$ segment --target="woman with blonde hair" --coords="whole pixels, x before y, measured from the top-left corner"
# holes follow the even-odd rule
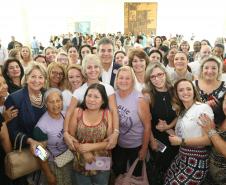
[[[64,106],[63,110],[64,109],[66,111],[70,103],[73,92],[81,86],[85,82],[85,78],[83,74],[82,73],[82,67],[80,65],[76,64],[70,64],[66,70],[66,89],[62,92],[64,101],[63,100]]]
[[[11,143],[14,143],[16,137],[20,132],[25,136],[22,143],[22,148],[30,147],[30,151],[34,154],[37,146],[42,144],[33,139],[32,132],[39,119],[44,113],[46,110],[43,99],[44,93],[44,88],[46,81],[46,77],[47,77],[45,68],[40,64],[33,62],[26,68],[25,75],[24,82],[25,80],[25,86],[21,89],[9,95],[5,101],[5,105],[6,109],[13,107],[19,110],[17,116],[15,117],[7,124],[11,141]],[[23,185],[27,184],[27,176],[24,176],[15,180],[15,185]]]
[[[47,88],[54,87],[60,89],[61,91],[64,90],[65,86],[65,79],[66,75],[64,66],[61,64],[54,62],[53,62],[49,64],[47,70]]]
[[[131,164],[138,158],[141,160],[145,160],[148,148],[149,141],[155,142],[152,134],[150,134],[151,130],[151,123],[150,125],[151,118],[149,106],[141,92],[137,91],[135,88],[135,76],[132,68],[128,66],[125,66],[118,69],[115,81],[116,95],[116,100],[118,109],[119,117],[119,136],[117,146],[113,150],[113,169],[116,176],[123,174],[127,171],[127,163]],[[139,162],[135,170],[135,175],[138,176],[141,174],[141,170],[142,162]]]
[[[33,61],[32,56],[31,49],[27,46],[23,46],[20,52],[20,61],[25,71],[26,67],[27,69],[28,64],[32,62]]]
[[[91,84],[98,83],[102,84],[105,88],[107,93],[108,98],[109,110],[112,112],[113,116],[113,127],[114,131],[109,138],[109,142],[108,149],[117,142],[118,132],[118,118],[117,107],[115,98],[115,94],[114,90],[112,86],[106,83],[101,82],[99,79],[101,75],[102,69],[102,68],[99,57],[93,54],[89,54],[83,59],[82,64],[82,69],[83,75],[87,78],[87,82],[85,83],[80,87],[74,91],[71,101],[66,113],[64,125],[64,138],[70,149],[75,150],[74,144],[75,140],[68,132],[69,132],[69,130],[68,126],[72,115],[75,108],[83,101],[85,92]]]
[[[65,68],[69,65],[69,61],[68,54],[64,52],[59,52],[56,57],[55,62],[56,62],[65,66]]]
[[[214,56],[213,56],[208,57],[203,59],[200,67],[200,71],[198,79],[194,83],[202,101],[203,102],[207,103],[213,110],[215,119],[214,120],[216,124],[218,124],[222,122],[223,119],[224,121],[224,116],[222,108],[220,105],[221,100],[223,97],[223,95],[226,90],[226,83],[223,81],[221,81],[222,69],[222,63],[219,58]]]
[[[48,47],[44,49],[44,53],[47,65],[48,65],[53,62],[54,62],[57,54],[56,50],[58,50],[56,48],[52,47]]]
[[[20,51],[17,49],[11,49],[9,52],[9,53],[8,57],[11,58],[17,58],[15,59],[20,60]]]

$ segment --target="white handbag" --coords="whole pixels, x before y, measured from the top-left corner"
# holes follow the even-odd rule
[[[74,155],[68,148],[66,151],[59,155],[55,157],[54,156],[54,161],[57,166],[57,167],[61,168],[62,167],[74,159]]]

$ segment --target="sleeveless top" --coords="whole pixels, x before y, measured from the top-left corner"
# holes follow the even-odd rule
[[[223,96],[226,91],[226,83],[223,81],[222,81],[220,86],[216,89],[214,90],[209,94],[205,93],[204,91],[200,89],[198,82],[198,80],[196,80],[195,79],[194,84],[198,92],[203,103],[206,103],[211,96],[214,96],[220,103],[215,106],[217,107],[212,108],[214,113],[214,120],[217,125],[221,123],[225,118],[223,111],[222,106],[221,104],[223,100]]]
[[[83,111],[81,108],[79,111],[80,116],[78,116],[78,120],[77,129],[75,134],[75,138],[80,142],[78,143],[95,143],[102,142],[106,137],[107,139],[107,131],[108,127],[107,118],[108,110],[104,110],[103,113],[101,121],[96,125],[94,126],[90,126],[86,125],[83,121]],[[84,175],[88,176],[92,175],[96,175],[98,172],[99,171],[91,170],[85,170],[85,163],[86,163],[81,153],[76,152],[76,153],[73,166],[76,171]],[[110,151],[106,150],[97,150],[99,151],[94,151],[91,153],[95,156],[99,156],[106,157],[112,156],[111,155]]]
[[[118,144],[120,147],[127,148],[134,148],[138,147],[142,145],[144,128],[141,120],[138,113],[138,104],[139,98],[142,98],[143,96],[141,93],[136,90],[133,90],[127,97],[123,98],[122,99],[119,95],[117,90],[116,93],[116,100],[118,109],[119,117],[119,130],[120,132],[118,140]]]

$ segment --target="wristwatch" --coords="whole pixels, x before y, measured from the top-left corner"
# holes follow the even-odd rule
[[[214,135],[218,133],[215,129],[212,129],[207,132],[209,133],[207,133],[209,138],[210,138]]]

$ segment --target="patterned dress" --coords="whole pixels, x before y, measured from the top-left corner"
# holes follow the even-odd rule
[[[202,146],[198,147],[198,146],[194,147],[190,146],[180,146],[179,153],[174,160],[167,171],[165,179],[164,185],[200,185],[204,180],[206,176],[208,168],[208,161],[209,155],[207,147]],[[211,108],[206,104],[198,102],[195,102],[191,107],[178,117],[177,123],[175,128],[176,136],[187,139],[201,137],[202,135],[202,130],[201,126],[196,123],[199,121],[199,116],[204,113],[208,115],[213,120],[213,112]]]
[[[180,147],[179,153],[176,157],[174,161],[171,165],[167,172],[164,185],[197,185],[201,184],[201,183],[206,175],[208,167],[208,152],[206,148],[200,148],[184,147]]]
[[[83,121],[83,112],[81,109],[78,111],[81,111],[81,115],[78,119],[77,131],[76,132],[75,136],[79,143],[95,143],[102,142],[107,136],[108,123],[107,122],[107,110],[105,111],[103,111],[102,119],[97,125],[93,126],[87,126]],[[73,166],[75,171],[83,175],[89,176],[93,175],[97,175],[96,174],[101,171],[89,170],[85,170],[85,163],[86,163],[83,157],[80,153],[77,152],[75,156],[74,162]],[[92,152],[94,156],[110,157],[111,155],[110,151],[106,150],[100,150]]]

